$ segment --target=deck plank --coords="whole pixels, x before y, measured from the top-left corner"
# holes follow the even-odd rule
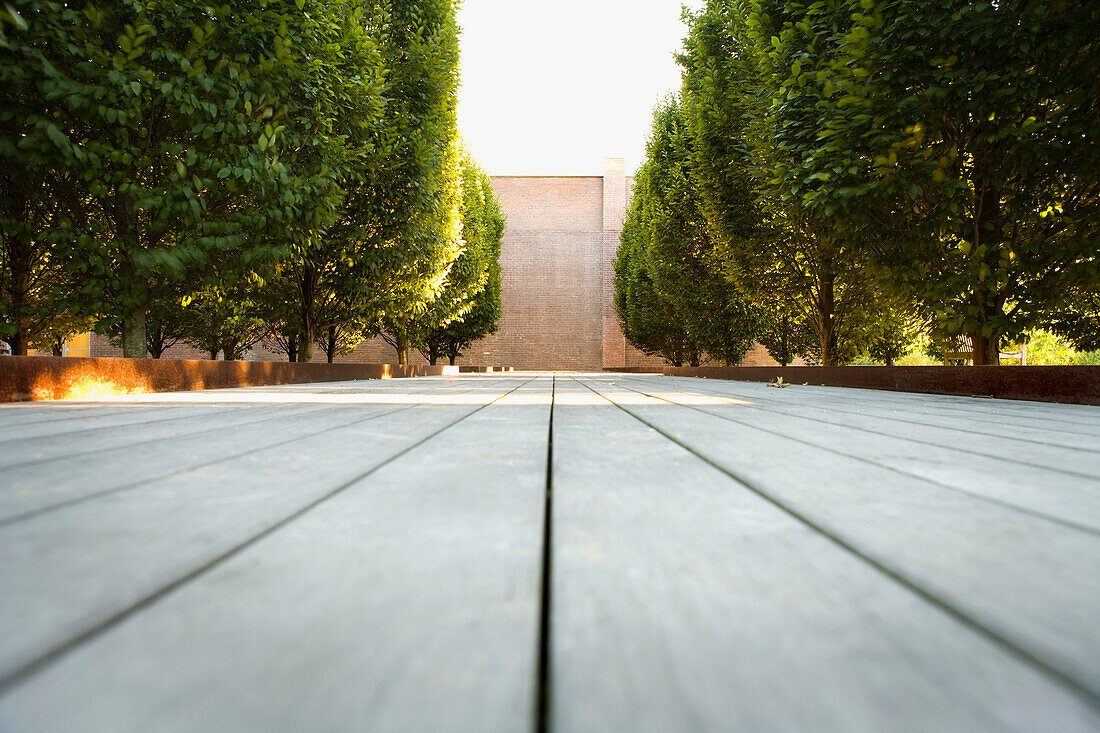
[[[1100,484],[1093,435],[1100,435],[1100,409],[808,386],[777,390],[758,384],[639,375],[514,374],[283,386],[0,407],[0,566],[0,731],[580,730],[1100,731]],[[551,487],[550,555],[543,557],[547,488]],[[543,613],[543,560],[549,562],[548,615]]]
[[[900,428],[917,430],[922,439],[948,445],[977,436],[1009,439],[1010,445],[1016,441],[1043,446],[1052,446],[1100,453],[1100,419],[1096,424],[1097,432],[1084,432],[1078,429],[1052,428],[1050,421],[1004,422],[994,413],[984,412],[977,414],[926,407],[918,408],[913,404],[880,400],[872,402],[867,400],[855,401],[837,395],[815,394],[812,399],[798,399],[805,394],[800,384],[796,389],[770,390],[743,386],[739,383],[710,381],[707,385],[707,394],[743,399],[748,397],[758,406],[794,414],[804,411],[807,415],[819,418],[833,417],[838,424],[862,425],[865,421],[883,430]],[[677,382],[678,389],[692,391],[692,383]]]
[[[551,384],[544,378],[471,415],[211,569],[116,627],[81,646],[0,699],[0,726],[6,730],[221,731],[261,730],[516,731],[530,727],[534,714],[542,529]]]
[[[349,481],[364,475],[454,420],[458,420],[517,385],[493,381],[464,400],[467,404],[421,404],[371,420],[345,425],[341,429],[147,483],[124,492],[105,495],[0,527],[0,553],[7,561],[0,565],[0,596],[10,600],[0,606],[0,628],[20,628],[20,633],[0,644],[0,679],[12,675],[178,580]]]
[[[34,514],[108,492],[133,488],[149,481],[183,474],[228,460],[258,453],[274,447],[377,418],[414,405],[412,401],[400,402],[401,392],[372,389],[367,393],[359,393],[360,403],[306,404],[255,413],[253,419],[230,426],[219,423],[208,431],[107,449],[90,451],[75,446],[76,455],[4,470],[0,499],[0,525]],[[454,396],[470,391],[471,387],[462,381],[425,385],[420,398]],[[325,390],[317,393],[317,399],[357,395],[353,392]],[[496,382],[488,382],[478,387],[483,389]]]
[[[1098,723],[1094,710],[1056,681],[969,628],[854,555],[580,385],[566,386],[559,382],[554,418],[553,575],[551,606],[553,731],[781,730],[870,731],[1093,729]],[[626,403],[625,395],[594,380],[587,383]]]
[[[596,382],[590,386],[739,479],[806,518],[943,603],[1063,677],[1093,699],[1100,699],[1100,628],[1094,620],[1100,617],[1100,536],[923,481],[848,460],[844,456],[683,406],[652,399],[622,388]]]
[[[666,394],[631,379],[616,383],[633,390],[642,385],[641,393],[676,403],[757,430],[766,431],[782,440],[829,451],[854,460],[884,468],[905,477],[923,479],[937,484],[1044,515],[1100,534],[1100,453],[1029,444],[993,436],[959,436],[955,442],[958,447],[929,443],[923,430],[916,439],[912,425],[899,424],[893,427],[879,418],[805,417],[806,406],[793,411],[762,409],[753,404],[756,398],[748,395],[731,399],[725,392],[708,390],[706,384],[697,384],[694,392],[685,390]]]

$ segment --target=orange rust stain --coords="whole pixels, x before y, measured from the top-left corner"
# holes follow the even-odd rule
[[[87,398],[97,398],[151,393],[155,391],[146,380],[136,377],[125,379],[118,379],[90,373],[83,373],[76,375],[65,375],[60,379],[48,374],[37,378],[31,392],[31,400],[65,400]]]

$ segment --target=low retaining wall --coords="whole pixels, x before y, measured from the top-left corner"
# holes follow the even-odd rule
[[[666,367],[657,369],[633,368],[607,369],[612,372],[641,373],[661,373],[665,375],[760,382],[770,382],[780,377],[787,383],[925,393],[991,397],[1006,399],[1100,405],[1100,366],[854,366],[834,367],[794,366],[776,367]]]
[[[59,399],[159,392],[352,380],[431,376],[457,373],[457,367],[437,366],[401,366],[389,364],[311,363],[103,358],[66,357],[13,357],[0,357],[0,402]]]

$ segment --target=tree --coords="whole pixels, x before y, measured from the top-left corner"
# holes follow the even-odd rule
[[[449,266],[460,256],[460,221],[461,187],[456,122],[458,53],[456,11],[451,0],[394,0],[389,3],[389,18],[383,29],[381,48],[389,72],[386,80],[387,124],[382,134],[388,161],[360,192],[353,210],[370,216],[374,248],[368,271],[378,314],[384,322],[384,338],[396,348],[399,363],[405,364],[415,331],[414,319],[424,314],[441,292]]]
[[[496,331],[501,311],[501,273],[499,259],[505,222],[499,203],[494,195],[488,175],[467,156],[462,161],[463,198],[462,203],[462,231],[463,251],[449,269],[443,289],[426,313],[416,320],[418,334],[414,341],[431,364],[435,364],[440,356],[446,356],[452,366],[463,350],[475,341]]]
[[[700,351],[670,302],[660,296],[655,288],[647,259],[647,249],[640,202],[637,197],[637,185],[635,195],[627,212],[614,267],[615,271],[614,303],[622,331],[628,342],[646,354],[659,356],[674,366],[698,366],[701,361]]]
[[[1045,327],[1055,334],[1071,342],[1078,352],[1100,351],[1100,289],[1088,289],[1079,286],[1068,290],[1057,304],[1054,311],[1047,320]]]
[[[186,287],[182,282],[162,279],[153,283],[147,307],[145,336],[146,351],[151,358],[157,359],[162,358],[164,352],[184,339],[193,327],[183,301],[191,299]],[[123,335],[120,323],[114,322],[109,333],[112,345],[119,346]]]
[[[804,209],[833,222],[837,230],[879,233],[871,247],[949,335],[968,335],[975,348],[975,364],[998,364],[1000,344],[1051,318],[1067,289],[1095,290],[1100,282],[1096,244],[1100,231],[1100,190],[1094,179],[1100,157],[1100,5],[1082,0],[1049,3],[952,0],[932,7],[918,0],[823,3],[754,0],[747,22],[758,53],[773,79],[769,114],[786,162],[776,172],[779,186]]]
[[[183,308],[185,335],[183,339],[190,345],[207,353],[212,361],[222,352],[225,360],[238,360],[244,358],[246,352],[269,335],[270,328],[257,302],[251,295],[257,288],[258,284],[255,278],[243,278],[219,284],[208,285],[187,298]]]
[[[680,60],[685,69],[683,90],[685,117],[695,136],[694,174],[708,219],[719,241],[720,265],[751,301],[779,316],[779,323],[812,323],[818,337],[810,355],[824,365],[841,364],[859,353],[865,321],[875,311],[876,282],[857,236],[838,230],[830,220],[788,195],[783,174],[801,152],[786,144],[777,126],[781,121],[765,102],[783,87],[776,72],[758,61],[740,4],[729,0],[710,0],[702,13],[688,16],[690,28]]]
[[[336,191],[332,175],[315,152],[341,143],[325,133],[325,117],[318,120],[315,90],[324,88],[325,58],[337,53],[343,3],[311,0],[308,13],[292,0],[274,0],[261,6],[248,0],[228,0],[217,8],[191,3],[121,0],[108,8],[48,0],[13,0],[11,7],[25,20],[25,27],[6,33],[0,65],[13,89],[13,106],[3,112],[3,175],[30,165],[65,174],[32,177],[64,209],[65,225],[51,228],[52,247],[81,286],[58,298],[64,305],[100,317],[105,331],[113,322],[121,328],[125,356],[145,355],[146,315],[157,279],[181,280],[187,272],[200,270],[211,251],[244,248],[257,257],[277,250],[271,236],[299,236],[322,223],[331,211]]]
[[[0,335],[11,345],[13,355],[26,355],[32,342],[57,342],[87,325],[63,295],[75,287],[65,268],[64,258],[54,250],[54,244],[71,225],[66,215],[73,179],[70,171],[62,165],[53,143],[43,138],[26,134],[29,110],[40,108],[38,70],[24,60],[28,52],[26,44],[41,41],[15,7],[9,4],[0,9],[0,86],[4,91],[4,104],[0,108],[0,259]]]
[[[757,308],[759,327],[757,333],[757,339],[767,350],[770,356],[784,366],[791,364],[798,357],[806,357],[814,350],[814,346],[818,341],[818,334],[814,325],[806,320],[795,306],[774,298],[765,306]]]
[[[369,335],[361,325],[350,323],[331,324],[314,343],[325,353],[327,363],[333,363],[336,356],[352,353]]]
[[[646,159],[636,177],[634,198],[639,207],[640,241],[644,243],[647,271],[657,296],[667,301],[698,351],[731,364],[739,362],[752,344],[757,326],[756,315],[743,298],[739,289],[715,268],[718,255],[692,173],[694,137],[684,121],[679,103],[671,99],[655,108],[652,134],[646,149]]]
[[[366,323],[377,314],[369,314],[377,274],[372,270],[379,246],[380,211],[388,211],[398,204],[390,198],[374,202],[377,209],[364,203],[364,191],[372,192],[381,171],[394,164],[389,136],[392,59],[384,59],[382,49],[394,18],[385,3],[367,0],[334,4],[333,43],[320,45],[319,81],[303,99],[296,122],[305,127],[320,127],[334,144],[309,150],[308,165],[330,171],[339,186],[339,195],[331,219],[288,240],[286,254],[274,267],[263,270],[265,292],[259,297],[269,321],[277,324],[281,337],[297,339],[285,349],[292,361],[311,361],[313,348],[331,328],[351,334],[357,324]],[[380,196],[392,197],[394,192],[386,190]]]

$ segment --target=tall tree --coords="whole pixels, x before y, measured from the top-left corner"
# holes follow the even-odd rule
[[[384,321],[386,339],[396,346],[399,363],[407,363],[414,319],[425,312],[442,290],[447,270],[460,254],[460,214],[461,188],[456,120],[458,60],[458,31],[453,0],[389,0],[380,44],[387,69],[385,95],[387,102],[386,124],[379,140],[387,161],[359,193],[352,210],[366,216],[373,252],[368,264],[368,281],[374,295],[375,309]]]
[[[659,356],[674,366],[692,365],[698,366],[702,357],[699,349],[673,305],[659,294],[654,285],[648,258],[647,234],[636,183],[634,196],[627,212],[614,266],[615,272],[614,303],[622,331],[628,342],[646,354]]]
[[[702,12],[688,17],[691,26],[680,61],[684,68],[683,96],[686,120],[695,134],[695,174],[707,216],[724,254],[719,264],[751,300],[779,316],[779,323],[812,323],[818,338],[811,355],[825,366],[842,363],[859,352],[866,319],[875,313],[876,283],[870,264],[852,233],[838,231],[833,223],[788,194],[782,174],[800,152],[782,144],[777,119],[767,102],[781,85],[775,74],[758,60],[750,40],[742,3],[732,0],[710,0]]]
[[[418,333],[414,341],[432,365],[442,356],[446,356],[451,364],[475,341],[496,331],[502,308],[500,256],[505,219],[487,174],[467,155],[462,160],[463,197],[462,202],[462,253],[449,269],[443,289],[426,313],[416,320]]]
[[[902,283],[934,313],[938,329],[971,337],[975,364],[998,364],[1000,344],[1049,319],[1068,288],[1100,288],[1097,241],[1100,236],[1100,190],[1095,181],[1100,149],[1100,5],[1084,0],[1053,2],[948,0],[933,7],[920,0],[819,2],[754,0],[748,22],[758,53],[773,79],[770,110],[778,148],[788,153],[775,176],[791,198],[815,216],[823,215],[837,230],[879,233],[873,247]]]
[[[316,114],[317,89],[324,89],[325,59],[338,51],[339,1],[273,0],[262,5],[245,0],[228,0],[216,9],[201,4],[121,0],[107,7],[46,0],[11,0],[27,27],[7,32],[0,66],[17,86],[10,117],[4,116],[3,175],[26,164],[31,150],[47,159],[50,170],[66,172],[64,177],[35,176],[52,198],[66,207],[66,227],[52,229],[53,245],[82,285],[69,293],[67,303],[101,317],[101,329],[119,324],[126,356],[145,356],[146,313],[158,278],[181,279],[188,270],[199,270],[211,252],[229,248],[247,249],[257,255],[273,247],[272,235],[297,235],[321,224],[331,211],[336,191],[331,174],[316,151],[340,145]]]
[[[634,197],[640,207],[641,234],[649,273],[656,293],[670,304],[697,349],[713,359],[733,363],[739,362],[753,342],[757,325],[755,313],[742,296],[740,290],[714,266],[719,255],[692,174],[694,136],[686,124],[678,100],[670,99],[656,107],[651,136],[646,149],[646,160],[637,173]]]

